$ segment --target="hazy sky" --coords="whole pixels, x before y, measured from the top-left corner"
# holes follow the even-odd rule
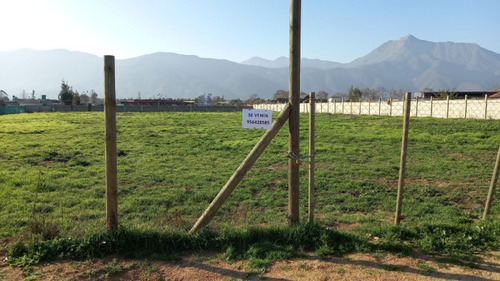
[[[202,57],[226,59],[239,62],[255,56],[271,59],[288,55],[289,33],[289,0],[77,0],[0,0],[0,52],[22,48],[45,49],[67,49],[91,53],[99,56],[114,55],[119,59],[159,52],[170,52],[196,55]],[[500,54],[500,0],[302,0],[302,57],[344,62],[349,62],[366,54],[388,40],[396,40],[409,34],[424,40],[437,42],[448,41],[474,43]]]

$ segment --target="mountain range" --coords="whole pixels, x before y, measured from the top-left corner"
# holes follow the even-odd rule
[[[301,58],[301,90],[305,92],[322,90],[332,94],[336,92],[347,92],[350,87],[369,88],[402,89],[406,91],[418,92],[425,89],[444,90],[452,89],[465,91],[488,90],[499,87],[500,75],[500,55],[472,43],[430,42],[409,35],[399,39],[386,42],[368,54],[349,63],[340,63],[322,60]],[[127,59],[117,59],[115,63],[116,71],[116,92],[118,98],[170,98],[193,98],[208,93],[228,99],[236,98],[245,99],[255,93],[262,98],[271,98],[278,89],[288,90],[288,58],[282,57],[272,60],[255,57],[239,63],[226,60],[203,58],[197,56],[160,52]],[[36,96],[45,95],[50,98],[57,98],[62,79],[79,92],[94,90],[102,97],[103,81],[103,58],[90,54],[59,49],[42,51],[27,49],[0,52],[0,88],[10,96],[21,97],[23,90],[30,95],[34,90]]]

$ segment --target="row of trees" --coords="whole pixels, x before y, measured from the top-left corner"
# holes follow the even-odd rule
[[[333,93],[330,97],[335,98],[342,98],[348,100],[354,101],[369,100],[386,99],[391,98],[396,99],[400,99],[404,98],[404,92],[402,89],[396,90],[386,90],[385,88],[381,87],[374,89],[367,88],[363,89],[351,87],[348,93],[337,92]],[[289,95],[289,92],[284,90],[277,90],[273,96],[273,101],[284,99],[288,99]],[[320,91],[316,93],[316,100],[323,102],[327,101],[330,95],[325,91]],[[308,94],[304,92],[299,93],[302,99]]]
[[[61,89],[58,96],[60,101],[65,105],[69,105],[92,104],[98,104],[98,96],[95,91],[91,90],[90,93],[86,92],[79,94],[78,91],[73,91],[72,87],[69,86],[68,83],[63,80],[61,85]]]

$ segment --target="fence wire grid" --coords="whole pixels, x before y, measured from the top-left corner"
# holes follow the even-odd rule
[[[416,98],[411,100],[411,117],[457,118],[486,119],[500,119],[500,99],[458,99],[454,100],[440,99],[420,99]],[[404,100],[379,100],[377,101],[363,101],[359,102],[349,101],[336,101],[324,103],[316,103],[316,113],[322,113],[358,115],[400,116],[403,116],[404,110]],[[255,104],[253,109],[265,109],[275,111],[280,111],[284,108],[285,104]],[[309,103],[302,103],[300,106],[301,113],[309,113]]]

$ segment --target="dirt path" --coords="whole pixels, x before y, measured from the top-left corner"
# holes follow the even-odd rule
[[[0,265],[0,280],[12,281],[21,280],[153,280],[201,280],[313,280],[317,281],[330,280],[480,280],[500,280],[500,252],[493,252],[485,255],[480,260],[473,264],[461,264],[439,261],[436,258],[416,253],[413,257],[396,257],[392,255],[377,256],[364,254],[354,254],[341,258],[331,258],[321,259],[316,256],[309,256],[304,259],[277,262],[264,272],[259,272],[246,266],[246,262],[227,263],[222,261],[215,255],[204,256],[198,255],[189,255],[176,262],[167,262],[144,260],[130,260],[112,257],[91,261],[70,261],[49,263],[23,270],[8,266],[3,255]]]

